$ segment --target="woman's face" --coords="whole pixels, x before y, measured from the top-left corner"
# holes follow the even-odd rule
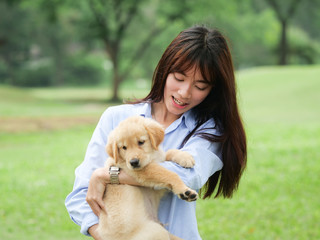
[[[195,67],[183,73],[178,72],[170,73],[167,78],[166,83],[164,90],[164,102],[167,109],[169,113],[176,115],[176,118],[178,118],[184,113],[201,103],[207,96],[210,92],[212,88],[208,81],[204,79],[199,71],[195,71]]]

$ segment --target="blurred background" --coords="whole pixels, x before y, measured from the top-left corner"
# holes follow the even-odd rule
[[[315,64],[320,62],[320,25],[319,0],[245,0],[239,1],[207,0],[192,1],[184,0],[172,1],[150,0],[122,1],[82,0],[78,1],[66,0],[0,0],[0,83],[14,86],[35,87],[94,85],[107,85],[114,90],[112,98],[118,100],[117,92],[120,86],[132,79],[149,82],[155,67],[165,48],[181,30],[196,24],[203,24],[220,29],[230,40],[231,44],[235,67],[239,69],[269,65]]]
[[[72,189],[75,168],[82,162],[88,142],[101,114],[108,106],[121,103],[125,99],[145,96],[150,88],[153,71],[164,50],[180,31],[194,25],[204,25],[221,30],[229,41],[236,71],[239,103],[247,131],[249,151],[248,166],[237,194],[230,200],[221,199],[199,200],[197,212],[199,221],[199,229],[204,240],[213,239],[320,239],[320,208],[318,204],[320,177],[320,108],[320,0],[194,0],[8,0],[0,0],[0,228],[0,239],[88,239],[79,233],[79,228],[70,220],[64,205],[64,199]]]

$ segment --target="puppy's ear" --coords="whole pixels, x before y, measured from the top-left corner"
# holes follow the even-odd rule
[[[114,141],[111,137],[110,139],[109,137],[108,142],[106,146],[106,151],[109,156],[110,157],[114,159],[115,163],[119,162],[118,161],[119,155],[118,147],[116,143],[116,141]]]
[[[157,150],[160,143],[163,141],[164,137],[164,128],[158,123],[153,120],[149,119],[145,119],[144,125],[146,130],[147,130],[151,143],[152,147]]]

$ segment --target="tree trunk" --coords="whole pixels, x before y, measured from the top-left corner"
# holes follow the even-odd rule
[[[281,33],[279,45],[279,49],[278,50],[280,51],[279,58],[279,65],[287,65],[288,46],[287,35],[287,21],[288,20],[285,19],[281,20]]]
[[[119,76],[118,71],[115,71],[114,69],[113,82],[113,88],[111,101],[114,102],[119,102],[120,100],[118,93],[121,80]]]
[[[288,63],[288,49],[289,51],[287,36],[287,26],[289,22],[289,20],[293,17],[296,10],[299,4],[302,0],[294,0],[286,2],[286,5],[282,5],[281,6],[280,1],[274,0],[266,0],[266,1],[275,12],[276,15],[280,22],[281,26],[281,33],[280,38],[279,45],[277,50],[279,51],[279,64],[282,65],[287,65]]]
[[[110,101],[115,102],[119,102],[120,100],[118,93],[119,88],[120,86],[121,81],[122,83],[123,78],[119,70],[119,62],[118,58],[119,50],[118,52],[120,41],[120,40],[114,43],[110,43],[105,39],[104,41],[107,54],[108,54],[113,65],[113,69],[112,88],[112,96],[110,100]]]
[[[118,67],[118,63],[117,62],[113,62],[113,68],[114,66],[113,73],[113,77],[112,81],[113,85],[112,92],[112,96],[111,101],[114,102],[120,102],[121,99],[119,97],[119,89],[120,85],[123,80],[123,77],[119,71]]]

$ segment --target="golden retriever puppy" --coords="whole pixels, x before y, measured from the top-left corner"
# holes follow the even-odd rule
[[[129,175],[135,178],[144,187],[119,184],[119,185],[108,184],[104,200],[106,208],[106,212],[101,212],[98,231],[103,240],[166,240],[181,239],[169,233],[161,224],[157,218],[158,206],[161,198],[166,190],[170,190],[180,198],[187,201],[195,201],[198,197],[197,192],[187,187],[176,173],[169,171],[157,163],[167,160],[172,160],[185,167],[192,167],[194,164],[194,160],[190,154],[177,150],[169,150],[166,155],[158,146],[163,141],[164,135],[164,130],[161,125],[153,120],[144,118],[139,116],[135,116],[127,119],[120,123],[109,135],[106,149],[109,156],[106,165],[106,171],[111,166],[118,166]]]

